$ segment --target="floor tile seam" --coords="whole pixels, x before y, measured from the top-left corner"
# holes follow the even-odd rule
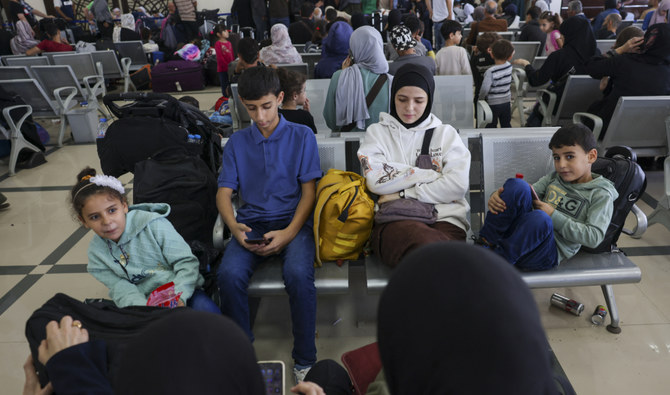
[[[17,284],[0,298],[0,317],[17,301],[44,275],[40,274],[29,274],[24,276]]]

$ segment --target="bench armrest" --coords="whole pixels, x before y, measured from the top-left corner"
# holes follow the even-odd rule
[[[33,110],[31,106],[26,104],[27,105],[17,105],[8,107],[3,109],[3,115],[9,126],[10,130],[10,136],[7,136],[11,139],[15,139],[19,138],[20,129],[24,121],[32,114]],[[21,108],[26,109],[26,113],[16,123],[11,116],[11,111]]]
[[[93,76],[88,76],[83,79],[87,92],[87,99],[90,101],[97,101],[97,97],[100,93],[103,97],[106,94],[104,77],[101,75],[91,75]]]
[[[76,105],[74,98],[77,94],[77,87],[62,87],[54,90],[54,95],[60,107],[61,115],[63,115],[74,107],[74,105],[70,106],[73,101],[75,102],[74,104]],[[68,95],[64,101],[62,95],[63,91]]]
[[[477,100],[477,128],[481,128],[486,127],[487,124],[491,123],[493,119],[492,112],[491,108],[485,100]]]
[[[548,91],[547,89],[541,89],[537,91],[537,98],[538,100],[540,113],[543,115],[543,126],[552,126],[553,122],[553,113],[556,103],[557,97],[556,93]],[[543,102],[543,98],[546,94],[549,98],[548,103]]]
[[[603,122],[601,118],[595,115],[589,113],[581,112],[577,112],[573,114],[573,123],[577,123],[584,124],[583,119],[590,119],[593,123],[593,127],[592,131],[597,142],[598,140],[599,142],[601,133],[603,126]]]

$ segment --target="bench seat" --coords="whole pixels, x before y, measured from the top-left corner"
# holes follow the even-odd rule
[[[281,264],[279,258],[274,258],[258,265],[250,281],[248,291],[250,297],[258,297],[282,295],[286,294],[283,280]],[[323,266],[315,269],[315,283],[317,294],[346,294],[349,290],[349,267],[346,261],[342,266],[338,266],[333,262],[324,262]]]
[[[537,272],[520,272],[522,278],[530,288],[555,288],[596,285],[601,287],[610,315],[611,324],[607,326],[608,331],[615,333],[620,333],[618,309],[615,302],[612,284],[636,283],[641,281],[641,270],[630,259],[620,252],[592,254],[581,252],[552,270]],[[374,255],[366,257],[365,266],[367,289],[369,293],[380,293],[386,285],[392,272],[391,268],[385,265]]]

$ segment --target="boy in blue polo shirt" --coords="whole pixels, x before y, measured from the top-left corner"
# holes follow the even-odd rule
[[[289,298],[293,328],[294,344],[292,355],[295,363],[294,374],[297,381],[301,381],[316,361],[315,330],[316,312],[316,291],[314,283],[314,269],[315,247],[311,218],[315,202],[315,182],[322,175],[315,136],[309,127],[286,121],[277,111],[283,100],[279,79],[274,68],[256,67],[246,70],[239,79],[238,92],[254,124],[250,127],[234,133],[224,148],[222,166],[218,181],[217,208],[233,236],[226,248],[217,275],[223,313],[231,318],[253,339],[250,323],[248,296],[248,283],[256,267],[271,255],[279,255],[283,262],[283,278]],[[237,191],[243,202],[235,217],[231,199],[233,191]]]

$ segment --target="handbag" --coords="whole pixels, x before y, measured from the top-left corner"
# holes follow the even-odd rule
[[[381,204],[375,216],[375,224],[382,224],[404,220],[411,220],[433,225],[437,220],[437,213],[433,204],[422,202],[418,200],[410,198],[402,198]],[[417,157],[416,166],[422,169],[433,169],[432,160],[428,150],[434,129],[433,127],[425,132],[420,155]]]

